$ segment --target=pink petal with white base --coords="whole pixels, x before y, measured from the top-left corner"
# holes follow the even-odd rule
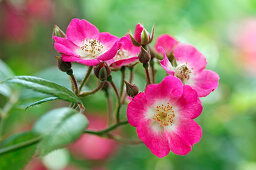
[[[145,144],[151,151],[153,154],[160,158],[168,155],[170,151],[169,143],[163,131],[159,131],[152,129],[151,121],[149,120],[145,121],[140,122],[137,128],[137,132],[138,136]]]
[[[170,100],[172,99],[174,100],[181,97],[183,92],[183,86],[180,80],[177,78],[173,76],[166,76],[161,83],[157,84],[152,84],[148,85],[145,91],[146,98],[148,102],[148,103],[152,104],[158,99],[166,99]]]
[[[167,57],[163,48],[162,47],[158,47],[158,51],[160,51],[163,55],[164,56],[163,60],[160,61],[161,66],[163,67],[166,72],[170,75],[174,75],[175,74],[174,69],[171,63]]]
[[[100,33],[100,35],[98,39],[103,45],[106,50],[106,52],[101,55],[96,58],[98,59],[104,61],[112,59],[116,54],[120,47],[119,38],[108,33],[103,32],[105,33]]]
[[[194,79],[194,84],[190,85],[197,91],[199,97],[204,97],[208,95],[218,87],[219,79],[219,75],[216,73],[210,70],[203,70],[202,72],[198,73],[196,77]]]
[[[67,29],[67,38],[77,45],[78,46],[82,46],[85,39],[97,39],[99,35],[99,30],[93,25],[87,21],[83,19],[82,20],[78,19],[75,18],[74,20],[73,18],[69,25]]]
[[[98,64],[99,62],[100,64],[100,61],[96,59],[89,59],[85,60],[78,57],[70,56],[66,55],[62,55],[62,60],[66,62],[76,62],[89,66],[94,66]]]
[[[164,35],[159,36],[156,41],[155,46],[155,48],[158,53],[162,53],[161,49],[160,51],[159,48],[160,47],[162,47],[168,56],[170,55],[172,51],[176,44],[177,46],[178,42],[175,38],[174,38],[171,36],[167,34],[162,34]]]
[[[185,141],[177,134],[173,132],[171,133],[166,133],[166,136],[169,142],[169,145],[170,149],[174,154],[181,155],[183,156],[188,154],[192,149],[190,145]]]
[[[183,64],[187,64],[193,71],[197,72],[201,71],[206,67],[207,63],[205,56],[198,51],[197,49],[190,45],[186,44],[179,44],[175,47],[174,52],[174,56],[176,59],[178,63]]]
[[[201,101],[199,100],[197,92],[190,87],[191,86],[185,85],[183,87],[183,93],[182,97],[177,100],[176,104],[179,109],[178,110],[181,115],[187,118],[195,119],[197,117],[201,114],[203,108],[201,104]]]
[[[80,49],[80,47],[79,47],[72,42],[66,38],[63,38],[54,36],[53,38],[55,41],[54,45],[55,49],[59,52],[67,55],[78,56],[75,51],[78,49]]]
[[[128,105],[127,108],[127,115],[128,121],[131,125],[135,127],[138,126],[139,122],[145,117],[145,113],[147,108],[147,102],[146,98],[145,93],[140,93],[136,95]]]

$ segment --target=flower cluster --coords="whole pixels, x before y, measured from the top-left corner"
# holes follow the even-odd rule
[[[106,82],[112,85],[117,95],[117,115],[116,119],[117,125],[120,121],[120,109],[127,96],[131,96],[127,108],[127,118],[129,123],[136,128],[139,139],[150,149],[152,153],[159,157],[163,157],[169,154],[170,151],[179,155],[187,155],[191,150],[193,145],[199,142],[202,135],[202,131],[199,125],[193,120],[201,114],[203,108],[199,97],[205,97],[217,88],[219,80],[219,75],[210,70],[205,69],[207,64],[205,56],[191,45],[185,44],[166,34],[159,36],[156,41],[154,48],[150,46],[154,36],[154,26],[151,35],[139,22],[136,26],[134,33],[127,34],[120,38],[105,32],[101,32],[93,25],[85,20],[73,19],[67,29],[66,33],[60,32],[53,37],[55,49],[60,53],[63,63],[76,62],[87,65],[91,68],[94,67],[94,71],[97,78],[102,82]],[[121,88],[119,94],[112,80],[111,75],[111,70],[120,70],[125,76],[124,69],[128,66],[131,70],[138,62],[142,63],[145,70],[145,76],[147,83],[144,91],[140,91],[130,78],[128,83],[123,75]],[[155,64],[160,64],[167,73],[167,75],[158,85],[155,81]],[[91,94],[102,88],[104,83],[101,83],[93,92],[81,94],[80,96]],[[126,84],[126,93],[123,93],[124,84]]]

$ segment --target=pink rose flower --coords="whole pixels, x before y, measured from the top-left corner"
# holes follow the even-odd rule
[[[106,159],[107,158],[115,152],[117,148],[117,143],[113,140],[105,138],[100,137],[95,135],[83,134],[78,140],[69,147],[70,151],[76,156],[83,159],[98,160]],[[97,130],[95,131],[101,130],[107,128],[107,123],[105,118],[101,116],[91,115],[87,116],[87,117],[90,123],[88,129],[89,130]]]
[[[62,60],[66,62],[76,62],[84,64],[90,66],[96,65],[102,61],[110,60],[115,56],[119,48],[119,38],[105,32],[99,34],[99,30],[93,25],[87,21],[83,19],[82,20],[76,19],[72,19],[72,20],[67,29],[67,38],[63,38],[54,36],[55,44],[54,43],[55,48],[58,52],[62,53]]]
[[[219,79],[219,75],[213,71],[205,69],[207,62],[205,56],[198,51],[197,49],[190,45],[186,44],[179,43],[173,38],[167,35],[163,35],[158,39],[155,47],[157,51],[163,53],[164,59],[160,61],[161,66],[166,70],[169,75],[174,75],[181,80],[183,84],[191,86],[197,92],[199,97],[204,97],[208,95],[218,87]],[[169,57],[173,51],[173,55],[176,60],[176,63],[171,63],[165,53],[165,51]]]
[[[156,41],[155,46],[155,48],[158,53],[162,53],[162,51],[158,48],[161,47],[164,49],[167,56],[171,55],[171,51],[172,52],[174,47],[178,44],[178,41],[174,38],[171,36],[167,34],[162,34],[164,35],[159,36]]]
[[[110,65],[112,67],[119,67],[133,63],[138,60],[138,56],[140,52],[140,47],[138,47],[134,46],[128,33],[127,35],[126,35],[120,39],[120,48],[115,56],[115,57],[110,60],[107,61],[108,65]]]
[[[158,157],[164,157],[171,151],[176,154],[181,155],[187,155],[191,150],[191,148],[194,144],[199,142],[202,134],[200,126],[193,120],[201,114],[202,110],[202,106],[197,94],[189,85],[183,85],[179,79],[173,76],[166,76],[160,84],[151,84],[147,86],[145,91],[138,94],[134,97],[132,101],[128,104],[127,111],[128,122],[133,126],[137,128],[137,132],[138,136],[152,152],[154,154]]]

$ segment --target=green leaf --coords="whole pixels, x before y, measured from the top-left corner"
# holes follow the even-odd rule
[[[18,145],[27,141],[31,140],[38,139],[39,136],[36,133],[32,132],[24,132],[22,133],[16,134],[3,141],[0,148],[0,169],[3,170],[15,170],[22,169],[33,156],[36,150],[36,141],[25,147],[20,148],[12,151],[13,152],[5,152],[3,153],[2,151],[6,150],[9,148],[15,146],[13,145]]]
[[[45,98],[43,99],[30,104],[31,105],[29,105],[24,109],[26,110],[31,107],[44,103],[50,101],[58,99],[57,97],[47,97],[49,98]]]
[[[85,116],[73,109],[69,108],[60,108],[51,111],[46,114],[40,119],[37,121],[34,127],[34,131],[42,135],[43,138],[39,146],[41,155],[45,155],[50,152],[54,150],[65,146],[66,145],[71,143],[78,138],[83,132],[88,125],[88,122]]]
[[[14,74],[10,68],[0,59],[0,81],[4,80],[10,77],[14,76]]]
[[[16,76],[12,78],[7,80],[6,82],[9,83],[13,83],[27,88],[32,89],[39,92],[51,95],[70,102],[80,103],[81,101],[73,92],[66,88],[53,82],[40,78],[32,76]]]
[[[4,84],[0,84],[0,94],[7,97],[11,95],[11,90],[8,86]]]

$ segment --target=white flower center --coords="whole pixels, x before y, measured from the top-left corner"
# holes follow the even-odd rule
[[[186,64],[180,64],[182,65],[178,65],[175,69],[175,76],[179,78],[182,82],[184,84],[188,81],[192,72],[191,69],[190,70]]]
[[[158,124],[159,122],[160,127],[166,126],[173,125],[174,121],[175,115],[173,108],[170,104],[169,101],[166,105],[162,104],[163,105],[157,105],[155,108],[155,112],[153,116],[153,120],[155,120]]]
[[[93,39],[87,39],[84,42],[84,44],[81,48],[82,52],[83,50],[84,55],[82,55],[82,58],[91,58],[91,59],[95,58],[100,55],[103,51],[104,47],[101,43],[100,41]]]
[[[122,60],[122,59],[126,59],[130,58],[129,52],[128,51],[123,49],[119,49],[117,52],[117,53],[114,58],[115,61]]]

